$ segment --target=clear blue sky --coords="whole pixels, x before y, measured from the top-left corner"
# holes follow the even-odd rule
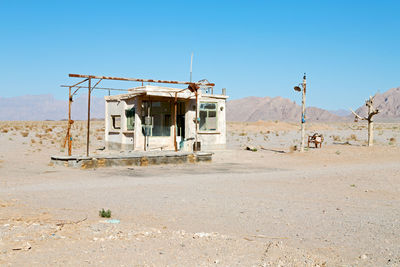
[[[194,51],[193,80],[206,79],[216,83],[217,90],[225,86],[232,99],[248,96],[283,96],[300,103],[300,94],[293,91],[293,85],[301,81],[303,71],[308,73],[308,92],[307,104],[329,109],[353,107],[361,105],[366,97],[378,90],[382,92],[400,85],[400,1],[212,1],[34,1],[0,0],[0,96],[7,97],[29,94],[54,94],[57,99],[66,99],[67,90],[60,88],[60,84],[73,83],[78,80],[67,77],[68,73],[75,73],[159,79],[189,80],[190,53]],[[127,84],[114,84],[120,88]]]

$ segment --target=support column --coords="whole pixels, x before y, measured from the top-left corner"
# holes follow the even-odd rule
[[[89,78],[88,81],[88,112],[87,129],[87,137],[86,152],[86,156],[89,157],[89,153],[90,133],[90,113],[91,95],[91,78]]]
[[[71,118],[71,106],[72,100],[71,91],[71,87],[69,87],[69,104],[68,121],[68,129],[67,133],[68,143],[68,156],[71,156],[72,154],[72,148],[71,131],[71,127],[72,123]]]
[[[305,141],[305,125],[306,121],[305,114],[305,110],[306,92],[306,77],[304,74],[303,79],[303,83],[302,88],[303,86],[302,95],[302,108],[301,127],[301,139],[300,152],[302,152],[304,151]]]
[[[178,150],[177,145],[177,93],[175,93],[174,104],[174,144],[175,152],[179,151]]]

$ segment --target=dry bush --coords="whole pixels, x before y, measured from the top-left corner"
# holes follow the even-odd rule
[[[391,137],[389,140],[389,144],[391,145],[396,143],[396,141],[397,141],[395,137]]]
[[[23,137],[27,137],[29,134],[29,132],[21,132],[21,134]]]
[[[347,138],[348,142],[350,140],[357,141],[357,136],[355,134],[351,134],[350,137]]]
[[[298,151],[297,150],[297,145],[292,145],[294,146],[290,146],[290,152]]]
[[[52,128],[48,128],[44,131],[47,133],[52,132],[54,130]]]
[[[244,132],[243,132],[238,135],[240,136],[246,136],[248,134]]]
[[[333,141],[340,141],[341,140],[340,136],[336,135],[333,135],[332,137]]]
[[[31,144],[37,143],[36,142],[36,140],[35,139],[31,139]]]
[[[101,136],[97,136],[97,140],[102,140],[104,138]]]
[[[2,133],[6,133],[10,130],[7,129],[2,129]]]

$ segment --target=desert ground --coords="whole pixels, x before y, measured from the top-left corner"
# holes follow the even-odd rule
[[[67,154],[62,147],[67,123],[50,121],[32,122],[4,122],[0,123],[0,264],[16,266],[273,266],[400,266],[400,123],[375,123],[375,146],[366,147],[367,132],[365,123],[307,123],[307,134],[316,132],[324,134],[324,143],[321,149],[309,148],[303,154],[294,150],[299,143],[300,133],[298,124],[281,122],[228,123],[227,146],[225,150],[214,151],[213,161],[209,163],[101,168],[84,170],[50,165],[50,155]],[[85,121],[76,121],[72,129],[74,154],[84,154],[86,137]],[[104,122],[94,121],[91,136],[91,154],[104,153],[100,148],[104,147]],[[98,216],[101,208],[112,210],[112,221]],[[254,147],[256,151],[245,150],[248,145]]]

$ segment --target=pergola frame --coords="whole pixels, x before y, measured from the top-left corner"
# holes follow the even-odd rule
[[[135,82],[148,83],[169,84],[173,84],[188,85],[188,89],[195,94],[196,100],[196,116],[195,120],[196,128],[196,144],[197,146],[198,126],[198,90],[202,87],[213,87],[216,85],[213,83],[189,82],[181,81],[158,80],[150,79],[126,78],[120,77],[98,76],[92,75],[70,74],[69,73],[69,77],[74,78],[84,78],[79,82],[72,85],[61,85],[61,87],[69,87],[68,121],[68,125],[66,138],[64,142],[64,148],[67,140],[68,142],[68,155],[71,156],[72,152],[71,126],[74,122],[71,118],[71,109],[72,99],[75,94],[80,90],[78,89],[87,88],[88,90],[88,98],[87,129],[86,152],[86,156],[89,157],[90,126],[91,95],[91,92],[96,89],[97,90],[108,90],[110,95],[110,90],[123,91],[127,91],[130,89],[103,88],[97,87],[102,80],[107,80],[126,81]],[[174,143],[175,151],[177,151],[176,132],[176,113],[177,95],[175,92],[174,102],[175,100],[174,113]],[[92,87],[92,80],[98,80],[96,84]],[[87,86],[79,85],[85,82],[88,82]],[[71,93],[73,88],[76,88],[74,92]]]

